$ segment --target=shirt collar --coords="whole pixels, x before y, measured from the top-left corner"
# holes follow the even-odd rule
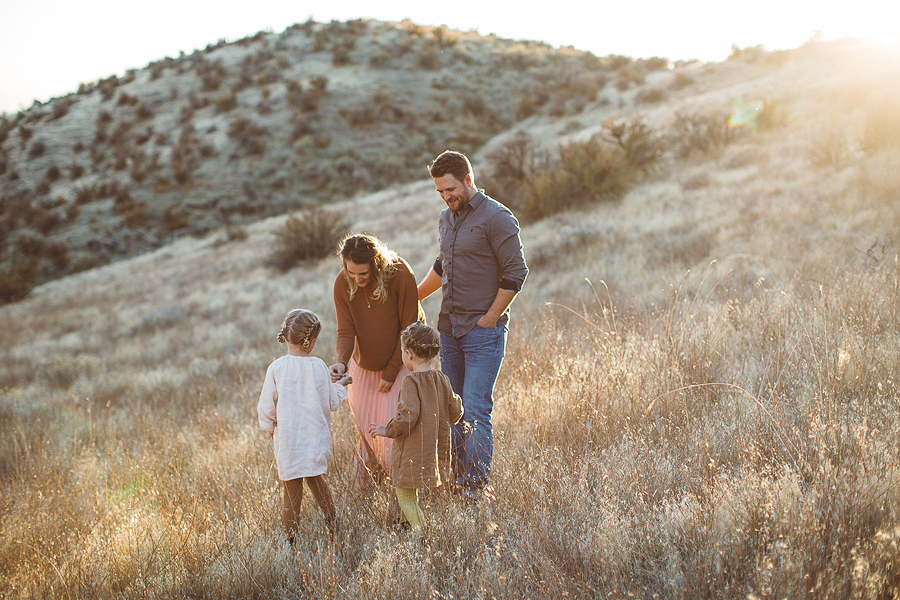
[[[485,201],[486,197],[483,189],[479,189],[469,202],[457,213],[447,208],[446,208],[441,212],[445,214],[451,219],[451,222],[455,222],[468,207],[473,211],[480,207],[481,204]]]
[[[483,190],[479,189],[469,202],[467,205],[470,206],[474,210],[478,208],[484,201],[486,197]]]

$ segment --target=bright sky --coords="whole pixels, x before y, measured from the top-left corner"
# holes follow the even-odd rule
[[[43,101],[75,91],[80,83],[123,74],[127,68],[142,68],[152,61],[202,48],[223,38],[231,41],[264,30],[279,32],[310,17],[320,22],[366,17],[388,21],[410,20],[423,25],[441,25],[514,39],[543,40],[555,46],[570,46],[602,56],[620,54],[635,57],[663,56],[671,60],[695,58],[709,62],[726,59],[734,42],[741,47],[763,44],[768,50],[798,47],[819,31],[826,40],[845,36],[900,43],[900,2],[877,0],[680,0],[551,0],[547,2],[498,0],[458,0],[454,3],[412,0],[374,2],[359,0],[319,0],[312,2],[281,0],[152,0],[144,3],[115,0],[0,0],[0,112],[11,113],[31,105],[34,98]]]

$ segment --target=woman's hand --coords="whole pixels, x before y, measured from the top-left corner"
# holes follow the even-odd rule
[[[330,366],[329,371],[331,378],[332,382],[335,383],[346,373],[347,369],[345,364],[341,363],[337,363]]]
[[[390,391],[394,382],[387,381],[382,379],[379,383],[378,391],[381,393],[386,393]]]
[[[376,423],[372,422],[369,427],[368,432],[372,437],[386,437],[386,430],[385,426],[380,425]]]
[[[341,377],[341,378],[334,382],[345,387],[351,384],[352,384],[352,378],[347,375],[345,375]]]

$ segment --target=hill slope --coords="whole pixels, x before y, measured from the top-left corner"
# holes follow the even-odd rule
[[[238,224],[418,178],[436,150],[451,147],[474,153],[487,139],[537,111],[561,115],[591,104],[618,64],[583,52],[416,25],[359,21],[297,24],[279,34],[263,33],[231,43],[219,42],[191,55],[163,59],[138,70],[82,86],[78,92],[0,119],[0,262],[7,272],[17,260],[33,259],[39,263],[41,281],[157,247],[184,233],[200,234],[226,223]],[[665,61],[652,63],[615,59],[639,72],[665,65]]]

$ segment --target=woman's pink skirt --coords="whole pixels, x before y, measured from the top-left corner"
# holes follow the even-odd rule
[[[352,359],[349,366],[349,374],[353,382],[348,388],[349,396],[348,401],[360,434],[355,460],[357,477],[356,481],[357,487],[366,487],[369,483],[367,479],[367,472],[378,477],[379,470],[390,477],[391,471],[391,457],[392,439],[383,437],[372,437],[368,432],[369,425],[373,422],[384,426],[396,415],[398,399],[402,380],[410,371],[403,365],[388,393],[380,393],[378,389],[381,378],[381,371],[369,371],[362,368]]]

